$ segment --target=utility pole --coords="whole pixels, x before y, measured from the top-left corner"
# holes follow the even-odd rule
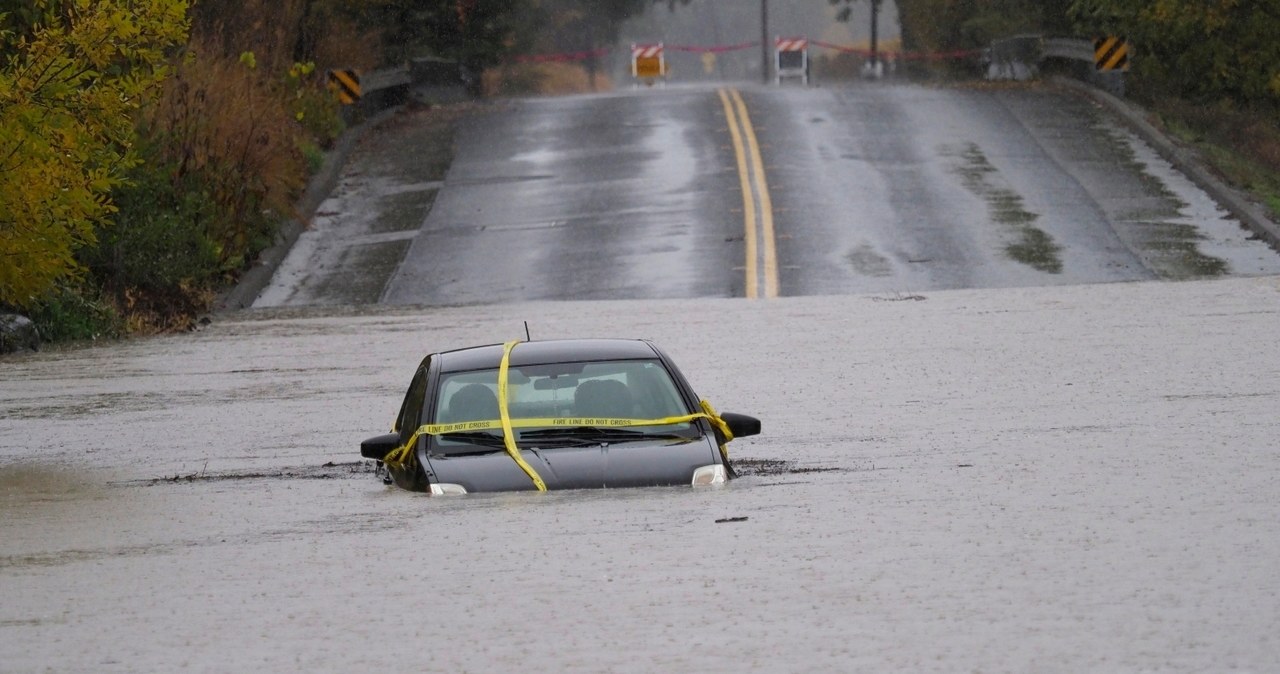
[[[770,84],[770,79],[771,43],[769,37],[768,10],[768,0],[761,0],[761,43],[762,65],[762,79],[765,84]]]
[[[870,37],[870,48],[871,52],[870,61],[872,76],[878,78],[880,74],[878,47],[878,16],[879,10],[882,0],[871,0]]]

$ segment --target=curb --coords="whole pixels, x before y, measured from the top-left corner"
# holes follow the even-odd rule
[[[1070,78],[1057,76],[1048,79],[1054,84],[1086,96],[1115,113],[1136,133],[1156,150],[1158,154],[1187,176],[1221,206],[1274,248],[1280,251],[1280,226],[1268,218],[1264,208],[1211,173],[1195,156],[1193,152],[1181,147],[1147,121],[1145,111],[1111,94]]]
[[[323,166],[310,180],[306,189],[295,205],[295,216],[282,223],[274,244],[261,252],[252,267],[244,271],[235,287],[226,292],[214,303],[213,314],[219,314],[249,308],[269,282],[320,205],[334,189],[349,156],[363,136],[397,114],[404,106],[396,106],[384,110],[345,132],[326,155]]]

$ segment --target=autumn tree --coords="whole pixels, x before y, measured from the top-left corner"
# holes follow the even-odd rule
[[[1246,106],[1280,106],[1280,5],[1273,1],[1228,0],[897,0],[904,46],[915,51],[947,51],[978,48],[997,38],[1023,32],[1091,38],[1102,35],[1124,35],[1132,47],[1132,82],[1150,95],[1169,95],[1199,102],[1227,101]],[[827,0],[832,4],[849,8],[872,0]]]
[[[513,16],[521,3],[486,0],[369,0],[360,13],[366,25],[381,26],[388,62],[398,63],[417,56],[434,56],[454,60],[476,71],[497,63],[505,52],[514,28]]]
[[[897,0],[896,4],[900,20],[904,47],[910,50],[926,52],[944,52],[985,47],[993,40],[1020,33],[1035,32],[1064,35],[1072,31],[1066,13],[1071,0]],[[829,4],[841,7],[840,18],[848,21],[853,5],[869,4],[874,0],[828,0]]]
[[[26,13],[0,13],[0,213],[0,304],[30,307],[61,278],[77,273],[76,250],[95,242],[95,225],[108,221],[114,209],[109,195],[128,169],[137,163],[133,114],[166,74],[166,50],[185,41],[187,28],[185,0],[41,0],[27,4]]]
[[[1072,14],[1083,35],[1125,34],[1135,51],[1133,61],[1134,75],[1150,89],[1201,102],[1228,100],[1247,105],[1280,106],[1280,9],[1275,2],[1253,2],[1242,0],[1074,0]]]

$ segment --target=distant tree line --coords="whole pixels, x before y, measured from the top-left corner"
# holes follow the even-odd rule
[[[993,39],[1023,33],[1039,33],[1061,37],[1126,36],[1134,51],[1130,80],[1136,91],[1148,97],[1172,96],[1196,102],[1228,102],[1239,106],[1276,108],[1280,102],[1280,3],[1270,0],[896,0],[900,17],[904,49],[943,52],[986,47]],[[863,4],[873,0],[828,0],[833,5]]]

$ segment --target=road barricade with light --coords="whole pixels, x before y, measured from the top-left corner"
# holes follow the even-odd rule
[[[652,84],[656,81],[665,78],[667,71],[664,53],[664,45],[661,43],[645,45],[633,44],[631,51],[632,56],[631,60],[632,72],[633,77],[648,84]]]

